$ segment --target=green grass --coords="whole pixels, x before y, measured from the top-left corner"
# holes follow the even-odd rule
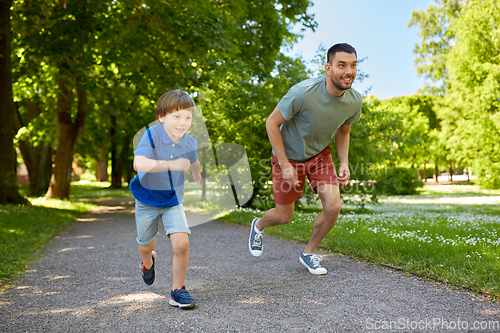
[[[495,197],[489,195],[481,197],[489,204],[481,204],[482,200],[477,194],[474,201],[467,201],[470,191],[457,195],[460,191],[448,193],[454,186],[449,186],[436,197],[440,189],[431,187],[426,194],[418,196],[382,198],[380,205],[371,206],[368,213],[355,214],[353,210],[341,214],[336,225],[319,246],[346,254],[356,259],[369,261],[381,265],[389,265],[410,273],[416,273],[432,279],[445,282],[456,286],[469,288],[476,292],[500,296],[500,193]],[[289,240],[307,241],[311,234],[313,222],[317,214],[317,207],[305,211],[297,212],[289,225],[266,228],[265,232],[269,235]],[[221,218],[226,221],[250,226],[252,216],[264,214],[255,210],[236,210]],[[445,202],[440,204],[438,199]]]
[[[80,182],[71,182],[70,189],[70,199],[90,198],[113,197],[128,197],[132,196],[132,195],[126,183],[122,183],[122,188],[110,188],[110,182],[92,182],[82,181]],[[28,191],[28,184],[20,185],[19,193],[24,196],[26,196]]]
[[[30,198],[32,206],[0,205],[0,290],[5,289],[15,276],[22,274],[27,269],[28,265],[36,261],[44,246],[50,240],[56,235],[60,233],[63,228],[73,221],[82,213],[90,210],[95,206],[89,203],[79,202],[74,202],[63,200],[36,198]]]
[[[89,198],[114,197],[131,197],[132,195],[126,183],[122,184],[122,188],[117,189],[115,188],[110,188],[110,182],[72,182],[70,189],[70,199]]]

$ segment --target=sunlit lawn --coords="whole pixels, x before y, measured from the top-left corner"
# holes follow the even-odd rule
[[[126,182],[122,184],[122,188],[110,188],[110,182],[99,182],[79,181],[71,182],[70,189],[70,199],[87,198],[115,197],[123,197],[132,196]],[[28,191],[28,184],[21,185],[21,186],[19,191],[21,195],[26,196]]]
[[[26,206],[0,205],[0,290],[4,289],[11,279],[25,270],[29,264],[35,262],[40,252],[46,243],[56,235],[60,233],[62,229],[77,218],[82,212],[86,212],[92,209],[94,205],[82,202],[74,202],[63,200],[36,198],[30,198],[32,206]]]
[[[479,292],[500,295],[500,191],[490,191],[483,193],[475,187],[466,188],[455,185],[425,186],[425,194],[417,196],[393,197],[382,198],[380,205],[371,205],[367,213],[357,214],[341,214],[335,227],[323,241],[320,246],[344,253],[361,260],[368,260],[374,263],[394,266],[408,272],[417,273],[458,286],[465,286]],[[296,212],[291,223],[285,226],[266,228],[265,232],[270,235],[291,240],[307,241],[312,231],[312,224],[318,212]],[[221,219],[235,223],[249,225],[253,216],[260,216],[264,212],[244,210],[238,210],[230,213]]]
[[[126,182],[122,184],[122,188],[110,188],[110,182],[72,182],[70,190],[70,199],[85,198],[117,197],[123,197],[132,196]]]

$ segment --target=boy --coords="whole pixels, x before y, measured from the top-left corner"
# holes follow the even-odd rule
[[[156,117],[161,124],[150,127],[144,135],[135,152],[134,161],[134,169],[138,172],[137,177],[130,182],[130,189],[136,200],[135,213],[139,253],[143,262],[141,266],[143,280],[148,285],[153,284],[155,279],[156,239],[158,232],[158,218],[161,217],[167,236],[170,238],[174,254],[172,266],[173,270],[173,282],[169,304],[183,308],[190,308],[195,307],[195,302],[183,286],[189,258],[189,237],[190,232],[182,204],[185,176],[185,172],[191,169],[195,183],[201,182],[200,164],[197,158],[197,141],[186,133],[190,127],[195,113],[195,104],[193,100],[187,93],[174,90],[166,93],[159,98],[156,110]]]

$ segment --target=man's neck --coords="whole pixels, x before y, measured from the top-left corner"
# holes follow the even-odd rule
[[[334,97],[341,97],[345,91],[345,90],[338,89],[332,82],[330,77],[327,75],[325,79],[325,82],[326,88],[330,95],[331,95]]]

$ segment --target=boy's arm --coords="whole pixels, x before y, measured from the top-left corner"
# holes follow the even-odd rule
[[[193,180],[199,185],[202,179],[200,172],[200,164],[199,160],[195,160],[197,161],[190,165],[192,166],[190,167],[193,175]]]
[[[180,159],[165,161],[167,160],[158,160],[150,159],[144,156],[136,155],[133,163],[135,171],[149,173],[155,173],[169,171],[180,171],[185,172],[189,169],[190,165],[190,161],[185,158],[178,158]]]
[[[336,149],[339,159],[340,164],[339,169],[339,175],[338,180],[341,185],[345,185],[350,177],[350,174],[348,160],[349,143],[350,137],[350,131],[351,125],[342,124],[335,134],[335,143]]]

